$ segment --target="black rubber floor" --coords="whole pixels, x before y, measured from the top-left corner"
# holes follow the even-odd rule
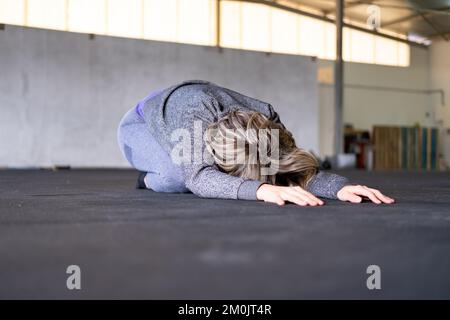
[[[378,187],[399,202],[391,206],[366,203],[357,205],[327,200],[326,206],[305,208],[292,205],[280,207],[262,202],[200,199],[191,194],[158,194],[150,191],[134,189],[136,172],[123,170],[24,171],[0,171],[0,298],[178,298],[182,299],[251,298],[259,299],[338,298],[450,298],[450,173],[381,173],[349,172],[345,174],[358,182]],[[66,267],[73,264],[81,266],[81,291],[66,289]],[[366,267],[373,264],[381,267],[381,290],[368,290],[366,286]]]

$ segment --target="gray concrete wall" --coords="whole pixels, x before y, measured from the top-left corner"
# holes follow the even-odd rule
[[[357,63],[345,63],[344,80],[346,86],[344,90],[344,123],[352,124],[356,129],[371,130],[374,125],[414,125],[418,123],[423,126],[436,126],[435,115],[431,102],[434,96],[420,91],[430,89],[429,81],[430,77],[429,66],[429,50],[411,46],[411,63],[409,67],[396,67]],[[334,109],[333,89],[332,85],[320,84],[319,88],[320,130],[320,147],[322,155],[331,155],[333,151]],[[381,87],[399,88],[418,91],[405,92],[400,90],[387,91],[375,89],[375,87]],[[320,60],[318,68],[332,68],[333,64],[331,61]],[[366,88],[352,88],[351,85],[362,85]]]
[[[220,51],[216,48],[98,36],[92,41],[87,35],[9,26],[0,33],[0,166],[17,167],[67,165],[78,167],[116,167],[127,166],[118,149],[116,141],[116,127],[122,115],[152,90],[164,87],[186,79],[206,79],[272,103],[280,113],[283,121],[294,134],[299,145],[317,152],[319,148],[319,119],[316,74],[316,63],[307,57],[273,54],[226,49]]]

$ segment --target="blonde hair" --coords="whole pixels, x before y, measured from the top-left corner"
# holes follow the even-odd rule
[[[318,170],[318,163],[315,157],[310,153],[296,146],[293,136],[282,124],[273,122],[259,112],[232,111],[224,117],[209,126],[205,134],[206,147],[213,157],[215,163],[221,171],[234,176],[257,180],[275,185],[288,186],[298,186],[305,187]],[[263,137],[269,140],[267,153],[271,164],[276,163],[277,171],[272,174],[262,174],[269,164],[262,161],[261,156],[252,151],[256,150],[259,145],[263,143]],[[278,138],[277,144],[272,145],[274,137]],[[260,134],[262,130],[271,135]],[[278,135],[273,135],[274,131]],[[239,161],[230,161],[238,159]],[[277,147],[276,151],[273,146]]]

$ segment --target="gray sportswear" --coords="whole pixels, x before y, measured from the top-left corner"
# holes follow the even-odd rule
[[[171,140],[172,132],[177,129],[186,129],[194,137],[194,121],[200,120],[202,124],[202,131],[206,130],[208,125],[215,122],[233,110],[250,111],[260,112],[275,122],[280,122],[279,116],[270,104],[249,97],[206,81],[194,80],[184,82],[163,90],[140,105],[139,112],[146,124],[151,134],[165,151],[170,155],[177,142]],[[200,197],[213,198],[235,199],[256,200],[256,192],[262,182],[239,177],[235,177],[222,172],[214,165],[210,165],[206,162],[190,162],[181,164],[182,178],[187,189]],[[346,178],[335,174],[320,172],[313,177],[306,190],[319,197],[335,199],[338,191],[349,182]]]

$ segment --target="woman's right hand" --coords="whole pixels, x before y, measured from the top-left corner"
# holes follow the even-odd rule
[[[268,202],[275,203],[279,205],[284,205],[286,201],[294,203],[301,206],[313,206],[322,205],[325,203],[313,195],[309,192],[298,186],[292,187],[276,186],[268,184],[263,184],[258,188],[256,196],[258,200],[262,200]]]

